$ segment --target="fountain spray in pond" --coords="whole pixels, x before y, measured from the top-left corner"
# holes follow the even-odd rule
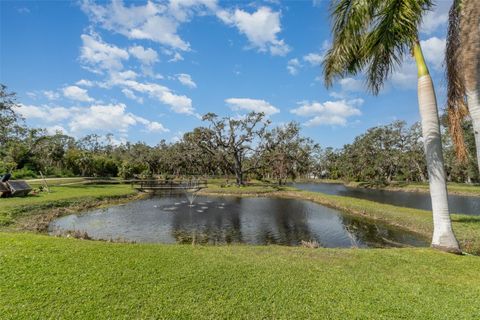
[[[192,178],[192,179],[182,182],[182,186],[185,194],[189,202],[189,206],[192,207],[194,206],[193,203],[198,193],[198,192],[201,188],[200,183],[198,179]]]

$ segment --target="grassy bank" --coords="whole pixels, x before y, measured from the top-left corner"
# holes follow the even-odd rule
[[[226,186],[219,182],[214,183],[209,183],[207,189],[200,193],[207,194],[223,194],[236,195],[240,196],[245,195],[249,196],[254,195],[265,195],[273,192],[284,191],[288,190],[293,191],[297,190],[296,188],[285,186],[279,186],[271,184],[267,184],[255,183],[251,185],[247,186],[240,187],[232,185]]]
[[[393,183],[389,185],[383,186],[375,186],[367,183],[361,182],[350,182],[345,185],[352,187],[362,187],[375,188],[394,191],[415,192],[429,193],[429,187],[428,183]],[[480,185],[474,185],[455,183],[448,183],[447,185],[449,194],[463,195],[468,196],[480,196]]]
[[[480,279],[477,274],[480,269],[480,258],[471,256],[458,256],[427,249],[374,249],[370,250],[340,249],[315,249],[269,246],[260,247],[246,246],[214,246],[120,244],[47,237],[41,235],[0,233],[0,313],[4,319],[59,318],[88,318],[105,319],[109,318],[206,319],[301,319],[361,318],[472,319],[480,317]]]
[[[424,183],[418,182],[414,183],[398,182],[393,182],[388,185],[378,184],[367,182],[347,182],[342,180],[324,179],[297,179],[295,183],[336,183],[343,184],[349,187],[381,189],[394,191],[415,192],[429,193],[429,187],[428,183]],[[449,194],[463,195],[468,196],[480,196],[480,184],[451,183],[447,183]]]
[[[123,198],[135,195],[136,191],[129,185],[73,185],[71,186],[54,186],[50,188],[51,193],[43,192],[36,195],[32,194],[26,197],[16,197],[0,199],[0,226],[5,226],[13,223],[23,217],[35,214],[43,214],[55,208],[69,208],[76,207],[80,209],[83,207],[91,207],[96,205],[103,201],[108,200]]]
[[[480,196],[480,185],[477,184],[473,185],[457,183],[448,183],[448,192],[451,194],[463,195],[472,196]],[[429,193],[429,185],[426,183],[409,183],[407,184],[402,184],[397,186],[393,186],[387,187],[387,189],[404,191],[415,192],[422,192]]]

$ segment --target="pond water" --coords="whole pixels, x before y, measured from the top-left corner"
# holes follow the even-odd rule
[[[391,227],[381,223],[375,223],[345,215],[340,212],[308,201],[274,198],[199,197],[191,208],[187,202],[185,196],[170,194],[132,202],[127,204],[93,211],[80,215],[72,215],[60,218],[52,222],[49,229],[51,234],[63,234],[73,231],[85,232],[94,239],[134,241],[139,242],[184,243],[221,244],[240,243],[260,245],[273,244],[296,246],[305,241],[317,242],[321,247],[384,247],[408,245],[413,246],[428,246],[425,240],[414,234]]]
[[[328,194],[358,198],[399,206],[427,210],[431,210],[431,199],[429,193],[393,191],[362,188],[357,188],[347,187],[343,184],[331,183],[308,183],[306,184],[295,184],[294,186],[300,189]],[[453,213],[458,213],[470,215],[480,215],[480,197],[468,196],[450,195],[448,196],[450,211]]]

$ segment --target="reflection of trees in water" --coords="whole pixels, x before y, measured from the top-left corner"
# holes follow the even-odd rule
[[[224,210],[217,209],[215,204],[209,204],[205,212],[197,212],[198,206],[191,208],[182,205],[172,216],[171,233],[177,243],[219,244],[240,243],[251,241],[258,244],[300,245],[302,241],[321,243],[321,239],[316,236],[312,229],[308,212],[312,210],[307,202],[281,199],[240,199],[228,203]],[[422,239],[411,233],[373,221],[342,215],[337,215],[351,239],[351,246],[388,247],[410,245],[426,245]],[[245,225],[241,226],[243,220]]]
[[[188,230],[182,229],[172,229],[172,234],[175,239],[177,243],[184,244],[225,244],[237,243],[241,242],[241,237],[236,231],[230,228],[223,230],[202,230],[192,229]]]
[[[205,212],[196,212],[195,208],[191,209],[181,208],[175,215],[172,222],[172,235],[176,240],[177,243],[219,244],[226,244],[242,242],[241,226],[240,219],[238,212],[223,210],[219,212],[212,208],[207,209]],[[212,209],[212,213],[207,211]]]
[[[195,208],[189,210],[183,207],[178,210],[172,220],[172,235],[178,243],[190,243],[209,244],[246,242],[242,233],[241,214],[246,215],[251,219],[254,230],[255,242],[259,244],[299,245],[302,241],[319,241],[312,233],[309,227],[304,205],[302,202],[280,199],[258,200],[262,203],[252,203],[250,199],[245,201],[245,207],[241,203],[246,199],[238,199],[237,206],[232,203],[220,212],[211,207],[202,213],[196,212]]]
[[[340,218],[347,232],[349,232],[352,240],[352,245],[355,241],[358,244],[365,244],[370,247],[401,247],[407,245],[417,245],[422,242],[414,236],[404,231],[397,229],[388,227],[382,224],[351,217],[340,215]]]
[[[257,237],[257,242],[265,244],[274,244],[299,245],[302,240],[307,241],[319,241],[313,235],[309,227],[308,222],[303,203],[298,201],[279,199],[272,199],[274,200],[269,202],[268,223],[263,223]]]

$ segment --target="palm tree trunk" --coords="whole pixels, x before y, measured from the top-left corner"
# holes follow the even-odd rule
[[[460,42],[461,46],[460,53],[462,65],[464,69],[465,83],[465,88],[468,108],[472,121],[475,139],[476,151],[479,173],[480,171],[480,102],[479,98],[480,88],[480,16],[480,9],[477,1],[461,1],[461,7],[460,32]]]
[[[432,205],[433,219],[434,228],[432,240],[432,247],[451,252],[460,252],[459,246],[452,229],[448,205],[447,190],[443,156],[437,104],[433,84],[423,57],[422,51],[418,41],[414,46],[413,50],[418,70],[418,97],[426,159]]]
[[[474,89],[474,90],[467,91],[467,102],[469,111],[472,121],[473,128],[476,148],[476,153],[479,173],[480,171],[480,103],[479,99],[478,90]]]

